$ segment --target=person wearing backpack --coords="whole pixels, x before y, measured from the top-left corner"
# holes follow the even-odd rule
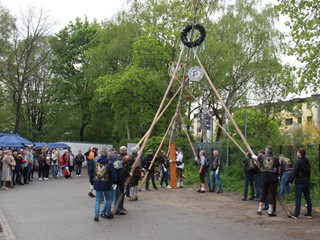
[[[95,214],[94,219],[95,222],[99,222],[99,216],[102,218],[112,219],[114,217],[111,213],[111,206],[113,199],[113,190],[112,185],[117,183],[117,174],[113,164],[108,158],[108,150],[104,147],[100,152],[100,156],[96,162],[95,161],[93,168],[89,171],[93,176],[93,187],[96,192],[95,196],[94,213]],[[104,196],[105,202],[100,212],[100,204]]]
[[[244,167],[244,173],[245,177],[244,186],[244,196],[242,200],[245,201],[247,201],[248,193],[248,186],[250,183],[251,194],[251,198],[250,196],[249,200],[254,200],[255,194],[254,185],[254,181],[256,170],[254,160],[249,152],[247,152],[243,161]]]
[[[205,175],[208,170],[209,166],[208,162],[209,162],[205,155],[206,154],[204,150],[202,150],[199,152],[200,164],[200,168],[198,172],[200,177],[201,186],[199,190],[197,191],[200,193],[205,193]]]

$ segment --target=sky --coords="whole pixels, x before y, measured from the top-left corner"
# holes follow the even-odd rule
[[[119,11],[125,6],[126,0],[0,0],[1,4],[7,9],[9,10],[12,15],[17,16],[21,12],[25,12],[28,7],[30,6],[34,7],[38,10],[42,9],[47,12],[51,19],[57,23],[57,32],[71,21],[74,21],[76,17],[83,19],[86,15],[91,22],[95,18],[99,21],[107,19],[110,19]]]

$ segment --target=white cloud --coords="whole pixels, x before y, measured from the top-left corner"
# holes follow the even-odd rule
[[[109,19],[113,16],[119,11],[123,8],[126,2],[125,0],[59,0],[0,0],[1,4],[10,11],[12,15],[17,16],[21,12],[25,12],[29,6],[33,6],[40,10],[41,9],[49,13],[50,18],[57,22],[59,29],[63,27],[69,23],[69,21],[74,21],[76,17],[83,19],[86,15],[91,22],[94,18],[99,21]]]

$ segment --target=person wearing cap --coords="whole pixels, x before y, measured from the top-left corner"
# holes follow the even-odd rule
[[[152,164],[152,161],[154,157],[152,148],[148,150],[148,155],[144,158],[143,162],[143,166],[148,172],[148,174],[145,185],[145,190],[150,191],[149,187],[149,183],[150,179],[151,179],[153,187],[154,190],[158,190],[157,186],[156,186],[154,174],[155,172],[154,164]]]

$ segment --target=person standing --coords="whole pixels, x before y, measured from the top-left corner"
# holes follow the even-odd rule
[[[303,149],[299,149],[297,152],[297,156],[298,158],[294,167],[294,170],[292,175],[290,179],[290,183],[294,183],[292,182],[295,181],[295,210],[293,214],[292,214],[294,218],[298,218],[300,214],[301,202],[302,192],[303,194],[307,204],[307,212],[304,216],[308,218],[312,218],[312,204],[310,194],[310,181],[311,171],[310,162],[308,158],[306,156],[306,151]]]
[[[138,184],[141,178],[141,164],[137,164],[132,174],[132,176],[130,179],[129,185],[130,187],[130,196],[129,201],[137,201],[138,199]],[[130,168],[130,172],[132,169],[132,167],[135,161],[138,154],[138,148],[134,147],[132,148],[131,149],[131,158],[134,160],[129,164]]]
[[[160,182],[160,187],[162,187],[164,181],[166,185],[166,188],[171,189],[171,187],[168,182],[169,178],[168,167],[169,169],[169,163],[166,152],[162,150],[159,159],[159,163],[161,166],[162,172],[162,176]]]
[[[180,148],[179,146],[177,149],[177,155],[175,163],[176,163],[176,171],[177,183],[177,187],[175,188],[183,188],[183,177],[184,163],[184,159],[181,146]]]
[[[66,168],[67,166],[70,173],[70,178],[72,177],[72,173],[74,169],[75,163],[75,159],[74,155],[71,150],[69,150],[68,155],[67,161],[66,164]]]
[[[81,176],[82,164],[85,160],[85,156],[83,155],[81,150],[79,150],[78,153],[75,158],[76,166],[76,176],[79,177]]]
[[[93,186],[96,191],[95,200],[94,215],[95,213],[94,220],[95,222],[99,222],[99,215],[103,218],[111,219],[114,217],[111,213],[111,206],[113,198],[113,194],[112,185],[117,183],[117,177],[116,172],[112,163],[107,157],[108,152],[106,148],[102,148],[100,152],[100,156],[91,170],[91,174],[93,175]],[[100,213],[100,204],[104,196],[105,200],[104,204]]]
[[[208,169],[207,170],[206,161],[206,154],[204,150],[202,150],[199,152],[200,164],[200,169],[198,171],[200,178],[201,185],[199,190],[197,191],[200,193],[205,193],[205,184],[206,182],[205,175]]]
[[[254,200],[255,194],[254,186],[254,182],[255,168],[256,170],[254,159],[253,160],[251,154],[247,152],[246,155],[245,159],[243,160],[244,168],[245,181],[244,182],[244,196],[242,200],[245,201],[247,201],[248,195],[248,187],[250,183],[251,194],[251,198],[250,196],[249,200]]]
[[[219,152],[220,151],[214,150],[213,152],[213,156],[212,171],[213,171],[212,176],[212,187],[211,191],[215,193],[216,181],[219,189],[217,193],[223,193],[222,184],[220,177],[222,164],[221,162],[221,158]]]
[[[265,150],[265,155],[259,156],[258,160],[260,164],[261,176],[261,182],[262,192],[259,200],[257,214],[262,216],[262,209],[266,199],[268,196],[268,201],[269,205],[268,210],[268,216],[271,217],[276,216],[274,209],[276,197],[277,192],[278,178],[280,171],[280,166],[279,159],[273,155],[273,150],[272,146],[267,146]]]
[[[54,150],[52,153],[51,157],[52,161],[52,174],[54,179],[56,179],[58,177],[59,165],[59,158],[60,160],[59,152],[58,150]]]
[[[6,155],[2,158],[2,176],[1,174],[2,188],[4,190],[8,190],[8,187],[7,189],[6,185],[9,181],[11,183],[12,178],[11,174],[11,170],[12,164],[11,159],[13,159],[11,151],[7,151]]]
[[[87,168],[89,179],[90,186],[90,190],[88,194],[92,198],[96,196],[93,193],[93,175],[94,161],[97,155],[97,153],[94,148],[94,147],[91,146],[88,151],[84,154],[87,160]]]
[[[125,146],[121,146],[119,151],[119,155],[118,159],[115,163],[114,161],[114,166],[116,170],[117,176],[117,185],[115,191],[116,196],[115,199],[115,203],[119,201],[118,208],[114,210],[117,216],[118,215],[124,215],[128,212],[127,211],[124,206],[125,183],[129,173],[127,167],[123,164],[123,160],[127,154],[127,147]]]
[[[153,163],[152,165],[152,161],[154,157],[152,149],[149,149],[148,151],[148,155],[144,158],[143,163],[144,166],[143,166],[148,172],[148,174],[145,185],[145,189],[148,191],[150,191],[149,187],[149,183],[150,179],[151,179],[153,187],[154,190],[158,190],[157,186],[156,186],[154,174],[155,172],[155,168]]]
[[[21,168],[21,172],[23,180],[24,185],[29,183],[28,180],[29,164],[29,155],[24,149],[22,152],[22,159],[20,167]]]
[[[283,156],[282,155],[279,159],[281,167],[282,174],[280,183],[280,187],[279,196],[283,198],[286,191],[286,194],[290,194],[291,189],[289,183],[289,181],[293,173],[294,167],[293,169],[293,165],[290,159]]]
[[[46,158],[46,156],[44,152],[41,152],[39,156],[38,157],[38,175],[39,181],[45,180],[44,179],[44,169]]]

